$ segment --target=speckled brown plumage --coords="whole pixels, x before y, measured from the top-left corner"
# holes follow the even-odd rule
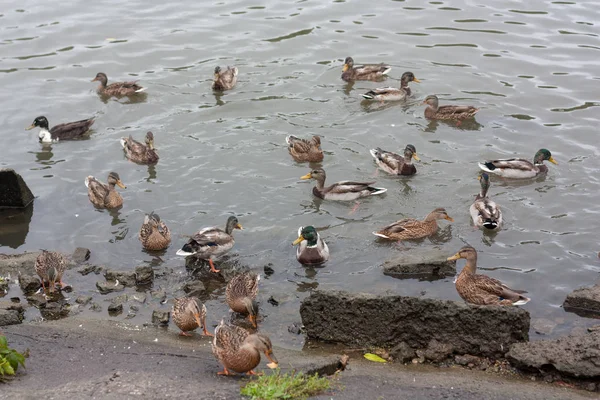
[[[258,312],[258,306],[255,301],[258,291],[258,286],[261,276],[250,272],[246,272],[234,276],[228,283],[226,289],[226,301],[230,308],[235,312],[248,315],[249,320],[256,329],[257,326],[256,319]]]
[[[380,64],[363,65],[355,67],[353,57],[346,57],[342,71],[343,71],[341,78],[345,81],[366,80],[375,81],[383,79],[387,73],[391,70],[390,66],[382,63]]]
[[[378,166],[387,173],[394,175],[414,175],[416,172],[416,168],[412,162],[412,159],[419,160],[419,159],[416,153],[416,148],[410,144],[406,146],[403,157],[395,153],[384,150],[380,148],[371,149],[370,152]]]
[[[139,233],[139,239],[146,250],[155,251],[163,250],[169,246],[171,242],[171,237],[170,230],[157,214],[152,213],[146,215]]]
[[[159,157],[154,147],[154,138],[153,133],[149,131],[146,135],[145,140],[145,145],[133,139],[131,135],[127,138],[121,138],[121,142],[127,158],[132,161],[139,164],[152,165],[158,163]]]
[[[99,72],[96,76],[92,81],[99,81],[98,93],[104,96],[112,96],[119,97],[135,95],[137,93],[143,92],[145,88],[137,84],[137,81],[120,82],[116,82],[108,85],[108,79],[106,74]]]
[[[292,135],[286,137],[289,153],[296,162],[321,162],[324,157],[323,152],[321,149],[321,142],[319,136],[313,136],[310,140],[302,139]]]
[[[122,188],[127,188],[121,181],[119,175],[115,172],[110,172],[107,180],[107,184],[102,183],[92,176],[88,176],[85,180],[85,184],[88,189],[88,196],[90,201],[98,208],[117,208],[122,206],[123,200],[120,194],[116,191],[115,186],[116,185]]]
[[[208,332],[206,326],[206,306],[198,299],[194,297],[184,297],[182,298],[175,298],[173,302],[172,313],[172,318],[177,327],[181,330],[180,335],[185,336],[190,336],[187,332],[192,331],[199,327],[203,327],[203,334],[207,336],[214,336]]]
[[[47,281],[50,292],[53,292],[57,281],[61,286],[63,288],[67,285],[61,280],[68,264],[66,257],[60,253],[56,252],[51,252],[44,250],[40,254],[36,259],[35,264],[35,268],[36,272],[40,278],[44,289],[46,288],[45,283]]]
[[[445,219],[451,222],[454,222],[452,218],[448,216],[445,209],[441,208],[437,208],[427,215],[423,221],[416,220],[411,218],[407,219],[403,219],[393,223],[372,234],[386,239],[403,240],[417,239],[433,235],[438,229],[437,219]]]
[[[474,117],[474,115],[480,110],[474,106],[450,105],[439,106],[439,101],[436,95],[430,95],[424,100],[423,104],[428,104],[424,112],[424,116],[429,119],[446,120],[462,120]]]
[[[468,303],[479,305],[503,305],[505,306],[525,304],[531,300],[521,294],[526,292],[512,289],[507,286],[498,280],[481,274],[476,274],[477,262],[477,252],[472,246],[464,246],[453,256],[448,258],[448,260],[456,260],[462,258],[466,259],[467,263],[459,275],[455,283],[458,294]]]
[[[220,66],[216,66],[214,71],[213,84],[212,88],[216,91],[221,91],[228,90],[232,89],[235,85],[237,81],[238,72],[239,72],[237,67],[232,67],[228,66],[226,70],[222,70]]]
[[[222,320],[215,330],[215,336],[213,340],[212,349],[214,355],[224,367],[223,371],[217,374],[230,375],[230,370],[240,373],[254,374],[253,370],[259,363],[261,358],[260,354],[262,351],[271,362],[268,366],[274,369],[277,365],[277,361],[272,352],[272,345],[269,337],[263,334],[250,334],[244,329],[233,325],[227,324]]]

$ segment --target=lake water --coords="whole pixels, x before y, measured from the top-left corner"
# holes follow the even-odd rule
[[[236,244],[228,259],[260,271],[271,262],[276,273],[262,281],[260,300],[264,320],[261,327],[278,345],[299,348],[303,339],[287,332],[287,325],[299,319],[299,302],[313,289],[340,289],[460,300],[451,279],[433,282],[395,279],[382,275],[380,265],[387,259],[414,248],[443,247],[450,255],[467,243],[479,250],[479,266],[488,274],[516,288],[527,290],[533,301],[525,306],[534,319],[548,319],[557,324],[554,335],[594,322],[563,311],[561,304],[571,290],[597,281],[600,270],[597,236],[600,226],[597,131],[600,80],[598,73],[600,11],[595,2],[505,1],[490,5],[469,1],[235,1],[231,2],[81,1],[61,3],[6,0],[0,15],[0,49],[1,167],[15,168],[25,179],[37,197],[28,233],[0,247],[0,252],[13,253],[44,248],[71,252],[77,245],[92,249],[91,262],[125,270],[151,261],[162,274],[155,284],[168,289],[169,299],[187,278],[183,259],[174,254],[190,234],[205,226],[223,226],[228,215],[236,214],[245,230],[235,232]],[[328,181],[371,180],[376,169],[368,149],[378,146],[397,151],[412,143],[422,160],[414,177],[399,180],[379,172],[377,185],[389,188],[384,196],[363,200],[356,213],[350,213],[353,204],[315,200],[311,193],[312,183],[298,180],[310,167],[293,161],[286,151],[285,135],[301,136],[321,135]],[[493,179],[489,195],[503,208],[506,223],[502,232],[492,237],[472,228],[468,209],[479,189],[477,162],[485,159],[517,156],[529,159],[542,147],[548,148],[560,165],[549,164],[548,177],[521,183]],[[403,217],[423,217],[435,207],[445,207],[456,222],[440,221],[441,231],[435,237],[401,247],[376,241],[371,231]],[[37,115],[46,115],[51,125],[97,116],[90,139],[43,146],[37,142],[37,130],[24,131]],[[292,245],[299,225],[315,225],[329,244],[332,255],[325,268],[305,268],[297,263]],[[91,174],[105,181],[109,171],[117,171],[126,185],[123,208],[119,212],[96,211],[89,201],[83,179]],[[142,250],[137,235],[145,212],[157,211],[173,231],[173,243],[159,262]],[[420,101],[428,94],[438,94],[441,104],[460,103],[481,107],[475,122],[456,125],[425,121]],[[397,84],[404,71],[412,71],[422,84],[411,84],[415,95],[406,103],[383,105],[362,102],[360,94],[376,86]],[[112,81],[139,79],[148,96],[137,101],[100,100],[91,81],[100,70]],[[147,130],[152,130],[161,159],[156,167],[139,166],[125,159],[118,138],[131,134],[140,141]],[[349,85],[340,79],[343,60],[351,55],[357,63],[386,62],[394,66],[386,83],[358,82]],[[105,297],[94,293],[97,276],[68,272],[64,280],[75,285],[71,297],[91,293],[104,307],[103,313],[84,312],[92,318],[107,318]],[[236,89],[217,96],[210,89],[214,66],[236,65],[241,71]],[[210,326],[228,314],[223,290],[216,290],[207,303]],[[149,302],[132,321],[143,324],[156,304]],[[266,301],[272,296],[281,303],[276,308]]]

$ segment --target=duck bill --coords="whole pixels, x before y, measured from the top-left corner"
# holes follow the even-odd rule
[[[272,362],[268,365],[269,367],[270,368],[275,368],[278,366],[278,362],[276,358],[273,354],[271,350],[269,350],[265,352],[265,355],[269,361],[271,361]]]
[[[197,312],[196,314],[195,312],[194,317],[198,325],[198,327],[199,327],[203,326],[201,321],[200,316]]]
[[[421,83],[421,81],[415,77],[413,80],[413,82],[420,83]]]
[[[249,315],[249,317],[248,318],[254,328],[257,328],[257,324],[256,315]]]
[[[302,235],[298,237],[292,244],[292,245],[296,245],[305,240],[303,236]]]
[[[301,177],[299,178],[302,180],[307,180],[312,178],[312,177],[311,173],[307,173],[309,174],[304,175]]]
[[[552,158],[554,157],[551,157],[547,160],[550,162],[556,165],[558,165],[557,161],[554,159]]]
[[[349,68],[349,65],[348,64],[344,64],[342,71],[342,72],[346,72]]]
[[[446,216],[445,219],[451,222],[454,222],[454,219],[452,217],[448,216]]]
[[[452,256],[447,258],[447,261],[451,261],[460,259],[461,257],[459,253],[456,253],[456,254]]]
[[[414,154],[413,152],[413,156],[412,156],[415,160],[420,161],[420,159],[415,152]]]
[[[234,228],[239,230],[243,230],[244,229],[241,224],[237,223]]]
[[[95,78],[90,81],[93,82],[98,81],[98,79],[96,76]]]
[[[30,126],[26,128],[26,130],[30,130],[36,127],[34,126],[36,125],[32,124]]]
[[[119,180],[116,182],[117,186],[119,186],[121,188],[126,189],[127,187],[123,184],[121,180]]]

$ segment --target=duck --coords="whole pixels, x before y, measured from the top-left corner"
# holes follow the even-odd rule
[[[99,72],[96,76],[91,82],[97,81],[101,83],[98,87],[98,93],[105,96],[110,96],[121,97],[134,95],[142,92],[147,89],[137,84],[137,81],[119,82],[114,82],[107,86],[108,80],[107,76],[104,72]]]
[[[145,138],[145,145],[133,139],[131,135],[127,138],[124,137],[120,139],[120,142],[128,159],[136,163],[150,165],[155,164],[159,161],[159,157],[154,147],[154,136],[152,132],[148,131]]]
[[[139,239],[141,242],[144,249],[151,251],[158,251],[166,249],[171,244],[171,234],[169,229],[165,223],[160,218],[158,214],[153,212],[145,215],[143,223],[139,233]]]
[[[207,227],[195,233],[189,240],[176,254],[179,256],[188,256],[195,255],[199,258],[208,260],[210,265],[211,272],[217,273],[221,271],[216,269],[211,258],[219,256],[229,251],[234,246],[234,239],[232,235],[234,229],[244,229],[235,216],[230,216],[227,220],[225,231],[219,228],[213,227]]]
[[[494,201],[488,198],[487,195],[490,185],[489,180],[489,175],[483,171],[478,178],[480,181],[481,189],[474,202],[470,207],[470,212],[473,222],[477,227],[492,230],[499,230],[503,222],[502,214],[501,210]]]
[[[375,81],[385,77],[391,70],[390,66],[383,63],[374,65],[363,65],[354,67],[354,61],[352,57],[346,57],[342,71],[343,73],[341,77],[344,81],[365,80]]]
[[[487,173],[496,175],[501,177],[515,179],[526,179],[533,178],[548,172],[548,168],[542,161],[548,161],[558,166],[558,164],[549,150],[542,148],[536,152],[532,164],[529,160],[515,158],[509,159],[502,159],[480,162],[478,165],[480,169]]]
[[[335,183],[329,186],[325,186],[326,174],[322,168],[318,168],[301,177],[302,180],[315,179],[317,183],[313,190],[313,195],[319,198],[328,200],[351,201],[360,198],[382,194],[386,192],[387,188],[381,188],[370,186],[376,182],[361,182],[343,181]]]
[[[216,66],[214,71],[214,75],[212,89],[216,91],[223,91],[232,89],[235,85],[237,83],[238,69],[237,67],[232,67],[228,66],[226,70],[222,70],[220,66]]]
[[[386,101],[405,101],[411,94],[411,88],[408,86],[409,82],[413,82],[420,83],[420,79],[419,81],[412,72],[404,72],[400,81],[400,88],[389,87],[381,88],[377,88],[369,91],[362,95],[363,98],[370,100],[377,100],[381,102]]]
[[[61,288],[65,288],[67,285],[62,281],[62,277],[67,267],[68,262],[65,256],[58,252],[42,250],[36,259],[34,267],[36,272],[40,278],[44,292],[46,289],[44,282],[48,282],[48,286],[50,293],[54,292],[56,283],[57,281],[61,286]]]
[[[250,272],[246,272],[234,276],[227,284],[225,294],[227,303],[232,311],[242,314],[247,315],[249,320],[254,328],[257,328],[257,324],[258,304],[255,300],[258,292],[258,286],[260,279],[260,275]]]
[[[456,289],[461,298],[468,303],[479,305],[493,305],[510,306],[523,305],[529,302],[529,298],[524,296],[525,291],[515,290],[510,288],[498,280],[481,274],[476,274],[477,264],[477,252],[472,246],[464,246],[454,255],[446,259],[449,261],[461,259],[466,259],[466,264],[457,278],[455,283]]]
[[[116,185],[123,189],[127,188],[120,179],[118,173],[114,172],[109,172],[107,180],[107,184],[102,183],[92,176],[86,177],[85,184],[88,189],[88,196],[90,201],[98,208],[106,208],[108,209],[121,207],[123,203],[123,199],[120,194],[116,191],[115,186]]]
[[[193,336],[188,332],[192,331],[201,326],[203,329],[203,336],[215,336],[208,331],[206,325],[206,307],[197,297],[182,297],[174,299],[172,309],[172,317],[175,324],[182,331],[178,334],[181,336]]]
[[[437,220],[444,219],[454,223],[454,219],[449,216],[444,208],[436,208],[431,212],[421,221],[410,218],[397,221],[373,233],[374,235],[385,239],[398,240],[405,240],[418,239],[430,236],[437,232],[438,228]]]
[[[212,346],[213,354],[223,366],[223,371],[216,373],[219,375],[233,375],[232,371],[249,375],[257,375],[253,370],[257,367],[260,362],[262,352],[270,362],[267,366],[272,369],[278,367],[278,362],[273,352],[271,340],[267,335],[260,333],[251,334],[243,328],[234,325],[226,324],[222,319],[220,323],[216,328]]]
[[[408,176],[416,174],[417,170],[412,161],[413,158],[418,161],[421,159],[417,156],[415,145],[409,144],[404,148],[404,156],[401,156],[395,153],[383,150],[380,148],[371,149],[370,152],[376,163],[381,169],[389,174],[396,175],[401,175]]]
[[[323,152],[321,149],[321,141],[319,136],[314,135],[310,140],[302,139],[292,135],[286,136],[286,142],[288,145],[288,152],[296,162],[321,162],[324,157]]]
[[[296,256],[298,262],[304,265],[317,265],[322,264],[328,261],[330,255],[328,245],[320,236],[316,229],[312,226],[307,226],[305,227],[301,226],[298,230],[298,238],[291,245],[299,245],[297,249]]]
[[[45,116],[40,116],[35,118],[33,122],[26,130],[30,130],[39,127],[40,131],[38,136],[41,143],[48,143],[57,142],[60,140],[66,140],[79,139],[88,132],[95,121],[94,117],[91,118],[73,122],[59,124],[54,126],[50,130],[48,121]]]
[[[439,101],[436,95],[428,95],[422,103],[427,105],[424,114],[425,118],[439,120],[455,120],[459,121],[473,117],[480,109],[473,106],[453,105],[449,105],[439,106]]]

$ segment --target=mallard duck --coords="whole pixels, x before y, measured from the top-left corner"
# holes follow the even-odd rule
[[[258,292],[258,284],[260,280],[260,275],[248,272],[235,275],[228,283],[226,287],[226,301],[230,308],[235,312],[246,315],[254,328],[256,328],[257,324],[256,320],[258,312],[258,305],[255,300]]]
[[[473,106],[449,105],[439,106],[439,101],[436,95],[431,95],[426,97],[423,103],[427,105],[427,106],[424,112],[425,117],[429,119],[446,120],[458,120],[458,121],[470,118],[472,118],[480,109]]]
[[[298,228],[298,238],[291,244],[295,245],[299,245],[296,253],[296,257],[299,262],[304,265],[316,265],[325,263],[329,258],[329,249],[325,241],[320,236],[316,229],[312,226],[307,226]]]
[[[116,191],[115,186],[116,185],[124,189],[127,187],[121,182],[119,175],[115,172],[109,172],[107,180],[107,184],[102,183],[92,176],[86,177],[85,184],[88,189],[88,196],[91,202],[98,208],[117,208],[122,206],[123,200],[120,194]]]
[[[203,334],[206,336],[215,336],[207,331],[206,322],[206,306],[195,297],[183,297],[181,298],[175,298],[173,302],[172,313],[172,317],[177,327],[181,330],[180,335],[183,336],[191,336],[188,332],[194,330],[199,327],[203,327]]]
[[[134,162],[141,164],[157,164],[159,157],[154,147],[154,137],[152,132],[148,131],[145,138],[145,145],[133,139],[131,135],[127,138],[121,138],[120,142],[126,154],[127,158]]]
[[[370,186],[376,182],[360,182],[342,181],[326,187],[324,185],[326,178],[326,174],[324,170],[320,168],[314,170],[303,176],[299,179],[305,180],[310,179],[315,179],[317,183],[313,190],[313,194],[317,197],[323,199],[332,200],[349,201],[364,197],[385,193],[388,190],[384,188],[378,188]]]
[[[398,88],[389,87],[381,88],[377,88],[369,91],[362,95],[365,99],[382,101],[402,101],[407,99],[411,94],[411,88],[408,86],[409,82],[415,82],[420,83],[420,81],[416,78],[412,72],[405,72],[402,76],[400,82],[400,87]]]
[[[166,249],[171,244],[171,237],[170,230],[157,214],[153,212],[152,213],[145,215],[144,221],[139,233],[139,239],[146,250],[157,251]]]
[[[481,274],[476,274],[477,262],[477,252],[472,246],[464,246],[454,256],[447,258],[450,260],[466,259],[466,264],[457,278],[455,283],[457,291],[461,298],[469,303],[477,305],[523,305],[531,300],[521,294],[526,292],[511,289],[498,280]]]
[[[95,121],[95,119],[91,118],[74,122],[64,123],[56,125],[51,128],[50,130],[48,120],[43,116],[38,116],[26,130],[30,130],[36,127],[40,127],[40,131],[38,136],[41,143],[49,143],[56,142],[60,140],[80,139],[85,133],[87,133]]]
[[[216,66],[214,71],[214,75],[212,89],[216,91],[221,91],[228,90],[232,89],[235,85],[237,81],[238,71],[238,67],[232,67],[228,66],[226,70],[222,70],[220,66]]]
[[[479,168],[486,172],[506,178],[521,179],[533,178],[548,171],[548,167],[542,162],[546,160],[552,163],[558,165],[558,164],[553,158],[550,152],[546,149],[540,149],[535,155],[532,164],[530,161],[523,159],[503,159],[487,161],[478,163]]]
[[[409,143],[405,148],[403,157],[395,153],[386,151],[379,148],[369,150],[372,156],[373,156],[377,165],[386,172],[393,175],[414,175],[416,172],[416,168],[412,163],[413,158],[418,161],[420,160],[416,152],[416,148]]]
[[[215,227],[208,227],[201,230],[194,234],[190,239],[176,254],[179,256],[186,256],[195,255],[199,258],[208,260],[212,272],[219,272],[213,264],[212,257],[220,256],[230,250],[234,244],[234,240],[232,233],[234,229],[243,229],[235,216],[230,216],[227,221],[225,231]]]
[[[220,375],[229,375],[233,374],[229,370],[239,373],[246,373],[249,375],[255,375],[253,369],[257,367],[260,362],[260,354],[262,351],[270,362],[267,366],[270,368],[277,368],[278,362],[273,353],[272,345],[269,337],[261,333],[250,334],[244,329],[234,325],[226,324],[222,319],[220,323],[216,328],[212,346],[213,353],[225,369],[217,374]]]
[[[375,65],[363,65],[354,67],[354,60],[350,57],[346,57],[343,68],[343,73],[341,77],[344,81],[365,80],[378,80],[384,77],[391,71],[391,67],[382,63]]]
[[[451,222],[455,221],[449,216],[444,208],[436,208],[421,221],[410,218],[397,221],[373,233],[375,235],[382,238],[396,240],[406,240],[423,238],[432,235],[437,232],[438,228],[437,219],[445,219]]]
[[[119,82],[112,83],[107,86],[108,80],[106,73],[99,72],[96,76],[91,82],[98,81],[101,83],[98,87],[98,93],[105,96],[113,96],[117,97],[130,96],[142,92],[147,89],[137,84],[137,81]]]
[[[35,264],[35,270],[40,278],[44,291],[46,287],[43,282],[48,282],[49,290],[50,292],[54,292],[56,282],[58,282],[63,289],[66,285],[62,280],[62,277],[67,267],[68,263],[67,259],[60,253],[43,250],[36,259]]]
[[[321,144],[320,137],[315,135],[309,140],[298,138],[292,135],[286,136],[289,154],[298,162],[320,162],[323,160],[324,156],[320,146]]]
[[[495,202],[487,197],[487,192],[490,186],[488,173],[481,173],[478,178],[480,181],[481,189],[474,202],[470,207],[470,213],[474,224],[478,227],[493,230],[499,230],[502,224],[502,212]]]

